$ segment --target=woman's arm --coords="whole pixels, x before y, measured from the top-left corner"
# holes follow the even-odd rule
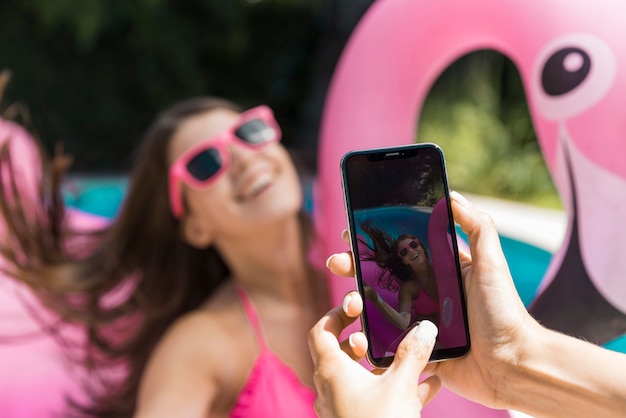
[[[411,319],[410,308],[405,312],[401,310],[400,313],[382,299],[379,293],[369,286],[365,285],[365,293],[366,299],[373,303],[386,319],[399,329],[404,330],[408,327]],[[399,299],[401,299],[401,293],[399,293]]]
[[[185,417],[205,417],[212,408],[212,404],[219,394],[216,380],[211,378],[211,362],[213,357],[198,341],[198,336],[207,333],[206,323],[197,317],[187,317],[174,324],[157,346],[150,359],[142,377],[137,404],[137,409],[133,418],[167,418],[176,416]]]

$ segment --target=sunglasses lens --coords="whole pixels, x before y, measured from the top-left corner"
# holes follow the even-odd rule
[[[216,148],[210,148],[198,153],[198,154],[189,161],[186,167],[189,173],[195,178],[200,181],[206,181],[217,173],[220,169],[222,165],[222,159]]]
[[[253,119],[241,124],[234,133],[241,140],[251,145],[259,145],[275,140],[277,134],[275,130],[268,125],[261,119]]]
[[[418,248],[419,244],[418,241],[413,240],[408,243],[408,246],[406,246],[399,250],[398,255],[399,253],[400,257],[405,257],[408,253],[408,248],[414,249]]]

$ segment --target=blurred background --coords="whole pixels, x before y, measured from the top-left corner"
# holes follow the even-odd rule
[[[369,0],[138,0],[118,1],[98,0],[4,0],[0,5],[0,70],[9,70],[12,76],[0,105],[0,113],[24,123],[39,137],[50,154],[56,143],[63,143],[66,152],[75,157],[70,173],[76,176],[123,176],[131,165],[134,150],[146,128],[158,111],[183,98],[200,95],[224,96],[247,107],[265,103],[273,108],[284,131],[284,144],[297,151],[311,174],[315,173],[319,124],[327,88],[342,50],[356,24],[373,2]],[[432,89],[422,111],[416,140],[439,143],[446,154],[451,187],[464,192],[503,198],[557,209],[561,206],[537,144],[518,73],[512,63],[494,51],[479,51],[461,58],[443,73]]]

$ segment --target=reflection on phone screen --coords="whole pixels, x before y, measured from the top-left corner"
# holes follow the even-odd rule
[[[368,329],[370,355],[374,360],[393,357],[400,342],[408,331],[422,320],[428,319],[438,326],[439,332],[434,359],[454,357],[456,353],[464,353],[469,343],[456,258],[456,243],[450,220],[449,206],[446,197],[446,188],[443,161],[438,152],[428,149],[410,158],[400,158],[388,160],[372,160],[362,156],[354,157],[348,161],[346,174],[349,182],[354,234],[356,240],[355,257],[359,266],[365,303],[364,322]]]

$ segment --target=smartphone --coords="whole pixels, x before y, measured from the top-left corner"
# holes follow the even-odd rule
[[[342,184],[352,250],[354,258],[357,287],[364,301],[364,308],[361,318],[363,330],[369,342],[367,358],[374,367],[387,367],[392,362],[399,343],[410,329],[426,318],[438,326],[439,333],[430,361],[439,361],[464,356],[471,349],[465,297],[462,282],[455,225],[452,216],[444,156],[440,147],[430,142],[402,146],[350,151],[341,158]]]

